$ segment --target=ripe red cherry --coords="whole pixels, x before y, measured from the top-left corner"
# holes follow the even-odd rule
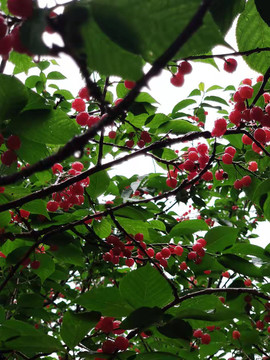
[[[145,141],[141,139],[137,142],[137,144],[139,148],[143,148],[145,145]]]
[[[132,148],[134,145],[134,141],[133,140],[130,140],[126,141],[125,145],[130,148]]]
[[[243,144],[247,145],[251,145],[253,141],[252,140],[251,138],[244,134],[242,137],[242,140]]]
[[[53,212],[57,211],[57,210],[59,207],[59,203],[55,201],[49,201],[47,204],[47,210],[51,212]]]
[[[86,107],[84,100],[80,98],[75,99],[72,103],[72,107],[75,111],[80,112],[84,112]]]
[[[178,71],[182,73],[183,75],[188,74],[192,72],[192,66],[189,62],[185,61],[184,61],[180,63],[178,69]]]
[[[234,330],[232,334],[233,339],[235,339],[235,340],[239,339],[241,335],[239,331],[238,330]]]
[[[118,350],[120,350],[124,351],[129,347],[129,343],[128,339],[122,336],[118,336],[115,340],[115,345]]]
[[[135,262],[134,259],[130,258],[128,259],[126,259],[125,262],[126,266],[131,267],[133,266]]]
[[[225,149],[225,153],[227,153],[231,155],[233,158],[236,153],[236,149],[234,147],[230,146]]]
[[[171,188],[175,188],[176,187],[178,182],[177,179],[173,178],[168,178],[166,181],[167,186]]]
[[[227,271],[223,272],[222,273],[222,277],[224,277],[229,278],[230,276],[229,272]]]
[[[7,3],[8,9],[10,13],[16,16],[24,18],[28,18],[32,16],[33,10],[33,4],[32,0],[8,0]]]
[[[171,252],[170,249],[165,247],[165,249],[164,247],[161,251],[162,256],[165,258],[169,258],[171,256]]]
[[[187,256],[189,260],[195,260],[197,257],[197,253],[194,251],[190,251]]]
[[[106,342],[105,340],[102,346],[102,349],[103,353],[108,354],[113,354],[116,350],[117,349],[114,341],[110,340],[106,340]]]
[[[184,83],[184,76],[181,74],[183,73],[177,72],[177,74],[172,76],[170,80],[171,84],[177,87],[181,87]]]
[[[31,261],[31,265],[30,265],[32,269],[36,269],[35,270],[39,268],[40,266],[40,261],[36,260],[35,259],[32,263]]]
[[[225,153],[222,157],[222,160],[224,164],[232,164],[233,160],[233,158],[229,153]]]
[[[243,80],[242,83],[247,85],[252,86],[252,80],[248,78],[247,78]]]
[[[200,337],[204,334],[203,333],[201,329],[198,329],[193,332],[193,336],[196,338],[202,338]]]
[[[20,216],[23,218],[28,219],[30,214],[30,212],[26,210],[22,209],[20,209]]]
[[[16,153],[12,150],[9,150],[5,151],[5,152],[1,154],[1,160],[4,165],[9,166],[14,162],[16,162],[17,158],[17,157]]]
[[[114,139],[115,138],[117,133],[115,132],[117,131],[113,131],[113,130],[109,132],[108,136],[110,139]]]
[[[249,187],[252,181],[250,176],[248,175],[247,175],[243,177],[241,181],[244,187]]]
[[[87,112],[80,112],[76,117],[76,122],[81,126],[86,126],[88,122],[89,118],[89,116]]]
[[[201,340],[202,344],[209,344],[211,341],[211,336],[208,334],[204,334],[201,336]]]
[[[231,58],[230,58],[226,60],[225,59],[224,66],[224,70],[227,72],[231,73],[235,71],[237,67],[237,61],[235,59]]]
[[[11,40],[13,40],[11,35],[8,35],[0,39],[0,55],[7,56],[12,49],[13,41]]]
[[[233,100],[234,102],[238,102],[243,101],[243,99],[240,95],[239,91],[236,91],[233,96]]]
[[[258,170],[258,165],[256,161],[252,161],[250,162],[249,162],[248,166],[248,170],[253,171],[253,172]]]
[[[262,82],[264,78],[263,75],[261,75],[257,77],[256,82]]]
[[[72,169],[73,169],[77,171],[82,171],[84,166],[81,162],[75,162],[71,164]]]
[[[144,235],[141,233],[137,233],[137,235],[136,233],[134,237],[136,241],[142,242],[144,239]]]
[[[264,130],[259,128],[260,129],[256,129],[254,133],[254,138],[259,142],[264,144],[266,140],[266,134]]]
[[[264,322],[260,320],[259,319],[256,323],[256,328],[262,330],[264,329]]]
[[[238,110],[233,110],[229,115],[229,120],[234,124],[237,126],[239,126],[242,118],[242,113]]]
[[[8,149],[13,150],[17,150],[21,147],[21,143],[20,138],[16,135],[11,135],[7,140],[6,145]]]
[[[103,331],[105,333],[109,333],[113,331],[113,319],[110,317],[104,317],[101,321],[99,325],[101,331]]]
[[[227,128],[227,123],[226,119],[222,118],[215,120],[214,125],[214,130],[213,128],[212,135],[215,136],[221,136],[226,132]]]
[[[182,246],[178,245],[174,247],[174,254],[178,256],[181,256],[183,254],[183,250]]]
[[[198,240],[197,238],[197,243],[200,243],[204,248],[207,244],[207,241],[203,238],[199,238]]]
[[[186,263],[184,260],[179,266],[180,270],[186,270],[188,268]]]
[[[200,144],[197,146],[197,150],[200,155],[204,155],[208,153],[208,147],[207,145],[203,143],[204,144]]]
[[[127,80],[124,81],[124,86],[128,89],[130,90],[133,89],[136,84],[136,82]]]
[[[81,98],[87,100],[85,101],[89,101],[90,97],[87,87],[84,87],[80,89],[78,95]]]
[[[249,287],[253,284],[252,283],[251,279],[246,279],[244,282],[245,286]]]
[[[248,85],[244,85],[240,87],[238,91],[239,91],[239,95],[240,95],[242,99],[247,99],[252,98],[253,94],[254,91],[252,87]]]
[[[57,174],[62,172],[63,170],[63,166],[59,163],[57,163],[53,165],[52,170],[53,174]]]
[[[222,169],[218,170],[215,172],[215,175],[216,179],[220,181],[223,180],[223,176],[224,170]]]
[[[213,180],[213,175],[211,171],[207,171],[207,172],[203,174],[202,178],[207,181],[209,181]]]

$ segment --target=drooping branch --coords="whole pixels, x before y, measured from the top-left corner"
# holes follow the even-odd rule
[[[141,90],[153,77],[157,76],[166,65],[201,26],[203,22],[203,19],[211,4],[212,0],[204,0],[193,17],[183,31],[161,56],[154,62],[150,70],[137,82],[135,86],[116,107],[107,110],[107,116],[105,116],[96,124],[83,134],[72,139],[56,153],[16,173],[9,175],[0,177],[0,186],[11,184],[29,177],[35,173],[49,169],[57,162],[61,162],[65,159],[71,156],[77,151],[82,152],[90,139],[96,135],[98,131],[109,125],[121,114],[128,109],[135,99],[139,94]],[[85,61],[75,59],[87,83],[90,81],[89,75]],[[98,100],[103,97],[98,94]]]

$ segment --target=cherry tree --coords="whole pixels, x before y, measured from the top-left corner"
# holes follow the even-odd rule
[[[122,360],[269,359],[270,314],[269,275],[270,244],[263,248],[253,244],[258,224],[270,220],[270,81],[270,24],[269,5],[264,0],[135,0],[97,0],[73,1],[50,8],[40,8],[38,2],[30,0],[2,0],[0,7],[0,120],[1,124],[0,143],[1,160],[0,175],[0,359],[117,359]],[[149,81],[164,71],[171,73],[167,87],[183,87],[196,61],[218,68],[215,59],[222,59],[224,73],[236,73],[239,56],[260,75],[256,79],[244,78],[238,87],[214,85],[206,89],[202,83],[165,114],[160,112],[156,101],[146,89]],[[79,69],[85,84],[78,93],[60,87],[63,76],[57,63],[60,53],[69,56]],[[152,159],[157,170],[139,177],[132,168],[132,160],[142,156]],[[235,19],[238,50],[224,40]],[[61,36],[63,44],[48,46],[43,40],[44,33]],[[218,45],[226,46],[227,53],[213,55],[211,50]],[[121,164],[126,164],[126,175],[112,175],[111,168],[116,172]],[[212,129],[204,129],[210,113],[216,117]],[[30,75],[33,68],[38,75]],[[12,76],[7,70],[12,65]]]

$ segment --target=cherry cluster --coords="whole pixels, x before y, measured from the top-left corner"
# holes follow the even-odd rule
[[[15,162],[17,161],[17,155],[15,151],[20,149],[21,145],[21,143],[20,138],[16,135],[11,135],[5,140],[2,134],[0,134],[0,146],[4,144],[5,143],[7,150],[1,153],[1,161],[4,165],[9,166],[10,166]]]
[[[176,74],[173,74],[173,75],[170,80],[171,84],[177,87],[181,87],[184,83],[184,75],[188,74],[192,72],[192,66],[189,62],[185,61],[182,61],[178,66],[178,70]]]
[[[47,206],[47,210],[51,212],[55,212],[60,208],[67,211],[75,205],[82,205],[84,202],[84,192],[85,188],[90,184],[90,180],[88,176],[87,178],[75,183],[62,191],[58,193],[53,193],[52,196],[53,200],[48,201]],[[54,164],[52,168],[52,172],[56,175],[63,181],[70,177],[80,174],[82,172],[84,165],[80,162],[72,162],[71,168],[67,173],[63,171],[63,166],[58,163]]]

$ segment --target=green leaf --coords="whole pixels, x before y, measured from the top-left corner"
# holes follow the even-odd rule
[[[24,46],[32,53],[36,55],[43,55],[50,54],[50,48],[45,45],[42,39],[42,35],[47,24],[47,20],[46,18],[48,15],[48,10],[42,9],[34,9],[32,16],[25,21],[23,23],[20,29],[20,38]]]
[[[158,270],[147,264],[146,266],[131,272],[125,276],[122,280],[120,284],[120,292],[122,296],[131,306],[135,308],[146,307],[152,307],[156,306],[161,307],[169,303],[172,298],[172,292],[170,287],[168,283],[161,275]]]
[[[192,336],[193,332],[191,325],[187,322],[183,320],[176,318],[175,318],[171,320],[166,324],[160,327],[158,327],[158,331],[162,334],[170,338],[179,339],[179,338],[187,340],[190,340]]]
[[[34,67],[38,66],[33,62],[31,57],[27,55],[23,54],[20,54],[14,51],[12,51],[9,56],[9,61],[12,62],[15,66],[13,72],[14,75],[24,72],[27,74],[28,70],[33,67]]]
[[[182,222],[181,222],[174,226],[170,232],[170,236],[175,237],[173,236],[178,236],[187,235],[195,233],[199,231],[203,231],[208,230],[208,225],[202,220],[187,220]]]
[[[239,51],[246,51],[251,49],[270,46],[270,28],[264,21],[261,17],[257,10],[255,5],[254,0],[249,0],[246,5],[245,10],[241,14],[238,20],[236,34]],[[270,60],[270,56],[269,52],[263,52],[252,54],[244,58],[247,64],[254,70],[261,73],[265,73],[268,68],[268,65]]]
[[[64,314],[63,320],[63,325],[62,323],[60,334],[63,340],[69,348],[74,348],[95,325],[99,321],[100,317],[100,312],[94,312],[74,313],[69,311]]]
[[[196,101],[192,99],[186,99],[179,102],[179,103],[175,105],[172,111],[172,114],[174,114],[178,112],[178,111],[183,109],[184,108],[188,107],[188,106],[193,104],[197,102]]]
[[[31,111],[26,111],[22,114],[13,119],[10,124],[10,129],[19,136],[22,136],[29,140],[39,143],[44,144],[49,144],[62,145],[66,144],[66,142],[79,133],[79,129],[75,121],[69,118],[65,113],[58,109],[54,110],[50,110],[44,111],[39,110]]]
[[[50,80],[62,80],[67,78],[61,73],[57,71],[53,71],[51,72],[47,75],[47,79]]]
[[[3,228],[10,223],[11,217],[11,215],[9,211],[5,211],[0,213],[0,228]]]
[[[43,215],[49,219],[50,219],[50,215],[49,217],[46,207],[47,202],[43,200],[39,199],[36,199],[22,206],[22,208],[28,211],[32,214],[39,214]]]
[[[235,18],[238,14],[244,10],[245,4],[245,0],[214,0],[212,4],[210,9],[212,16],[222,33],[223,34],[225,35],[232,25],[233,22]]]
[[[207,232],[205,236],[205,240],[207,241],[207,245],[206,246],[208,251],[213,252],[218,252],[223,250],[227,247],[234,244],[238,236],[239,230],[239,229],[226,226],[219,226],[211,229]]]
[[[110,235],[111,233],[111,225],[109,221],[105,219],[100,220],[102,221],[98,221],[94,220],[93,227],[94,232],[101,238],[104,238]]]
[[[63,244],[59,245],[59,247],[57,251],[53,252],[53,254],[56,258],[56,259],[68,264],[72,264],[77,266],[84,267],[85,262],[81,248],[71,243],[67,244]],[[53,244],[57,244],[57,242],[52,241]]]
[[[225,267],[234,271],[240,274],[241,274],[254,277],[260,277],[262,276],[260,268],[257,267],[247,260],[242,258],[242,257],[232,254],[223,254],[222,256],[218,257],[218,261]]]
[[[148,307],[142,307],[138,309],[137,309],[130,314],[129,315],[121,324],[121,329],[125,329],[144,328],[145,328],[149,327],[155,323],[156,323],[160,322],[163,316],[163,312],[160,308],[156,307],[152,308]]]
[[[222,137],[229,141],[230,145],[231,145],[237,148],[238,149],[242,149],[243,145],[242,139],[242,135],[240,134],[237,134],[233,135],[227,135]]]
[[[185,120],[172,120],[162,125],[157,129],[157,133],[160,134],[166,133],[170,131],[174,134],[178,134],[177,135],[181,134],[185,134],[189,132],[194,132],[192,131],[200,132],[201,130],[196,126],[190,123],[189,121]]]
[[[90,184],[87,190],[88,193],[92,199],[96,199],[106,191],[110,183],[110,179],[107,172],[106,171],[102,171],[95,174],[91,175],[90,180]]]
[[[110,287],[104,288],[100,287],[98,288],[94,288],[80,296],[75,302],[83,306],[87,309],[93,311],[97,311],[101,312],[103,316],[109,316],[120,317],[127,316],[133,309],[128,303],[122,296],[118,288],[114,287]]]
[[[43,159],[50,155],[50,154],[46,145],[35,142],[25,138],[21,135],[21,146],[19,150],[17,150],[19,157],[28,163],[31,164],[38,162],[41,159]]]
[[[255,3],[257,10],[262,18],[266,23],[269,27],[270,25],[270,3],[264,0],[255,0]]]
[[[179,360],[179,356],[170,353],[160,352],[155,352],[153,353],[145,353],[137,355],[135,359],[138,360]]]
[[[49,255],[45,254],[41,254],[37,253],[35,257],[40,263],[40,267],[37,269],[31,269],[31,271],[38,275],[41,280],[42,283],[51,275],[54,273],[55,269],[55,264],[51,257]]]
[[[44,303],[44,298],[37,294],[22,294],[18,299],[18,305],[19,307],[28,308],[42,308],[42,307]]]
[[[207,101],[212,101],[220,103],[228,106],[228,104],[223,98],[216,96],[207,96],[203,99],[206,101],[209,100]]]
[[[27,89],[18,79],[13,76],[8,75],[0,74],[0,121],[5,120],[17,115],[23,109],[26,104],[28,100],[28,94]]]

